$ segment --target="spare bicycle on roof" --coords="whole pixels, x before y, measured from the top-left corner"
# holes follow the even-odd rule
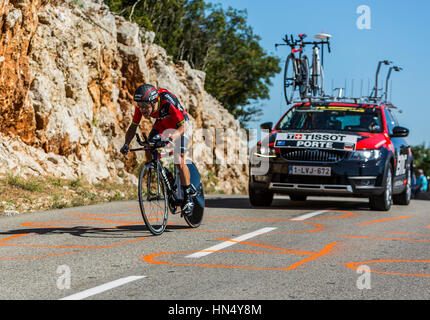
[[[318,41],[305,42],[306,34],[299,34],[298,39],[294,40],[293,35],[286,35],[283,40],[284,44],[275,44],[276,47],[285,45],[291,47],[291,52],[287,58],[285,65],[284,76],[284,93],[287,104],[291,104],[294,100],[295,91],[299,91],[301,99],[321,97],[325,97],[324,88],[324,73],[323,69],[324,55],[324,45],[327,45],[329,53],[331,52],[330,41],[331,35],[322,33],[315,36]],[[309,60],[307,56],[303,54],[305,45],[313,45],[312,63],[309,69]],[[300,53],[297,58],[296,53]]]
[[[350,101],[357,103],[365,103],[384,104],[393,108],[397,108],[388,100],[389,90],[389,81],[393,70],[399,72],[403,70],[401,67],[393,65],[393,61],[383,60],[378,62],[376,74],[375,84],[368,96],[354,97],[348,97],[344,95],[347,88],[336,88],[337,94],[327,95],[324,90],[324,72],[323,68],[324,62],[324,46],[326,45],[329,53],[331,53],[330,39],[333,37],[329,34],[321,33],[314,36],[317,41],[310,41],[306,42],[307,34],[299,34],[297,39],[294,39],[293,35],[286,35],[283,39],[283,44],[275,44],[275,47],[282,46],[288,46],[292,49],[286,60],[284,72],[283,87],[285,99],[288,105],[294,102],[335,101],[341,101],[345,102]],[[379,75],[383,65],[390,66],[386,79],[385,91],[379,85]],[[312,61],[310,65],[308,57],[304,53],[304,48],[308,45],[312,45]],[[297,92],[300,97],[295,97]]]

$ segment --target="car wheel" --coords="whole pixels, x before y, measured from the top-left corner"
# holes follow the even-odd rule
[[[389,211],[391,208],[393,196],[392,195],[393,184],[392,169],[391,165],[389,165],[387,172],[385,176],[384,187],[384,192],[379,196],[375,196],[371,197],[369,202],[372,210],[383,211]]]
[[[250,204],[254,207],[268,207],[270,206],[272,202],[274,197],[274,193],[270,191],[264,190],[259,190],[257,191],[250,187],[249,190],[249,198]]]
[[[401,194],[393,196],[393,200],[394,204],[401,205],[409,205],[411,198],[412,193],[412,189],[411,180],[412,182],[411,175],[411,171],[409,168],[407,171],[407,181],[405,189]]]

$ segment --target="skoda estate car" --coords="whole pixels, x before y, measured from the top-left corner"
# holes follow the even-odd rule
[[[252,206],[270,206],[275,194],[286,194],[294,201],[305,201],[308,196],[343,196],[368,198],[371,209],[381,211],[389,211],[392,204],[408,205],[411,198],[411,179],[413,163],[411,148],[406,138],[410,131],[399,125],[393,112],[394,106],[335,102],[296,103],[272,129],[272,123],[265,123],[260,128],[269,130],[269,134],[257,143],[251,152],[249,179],[249,199]]]

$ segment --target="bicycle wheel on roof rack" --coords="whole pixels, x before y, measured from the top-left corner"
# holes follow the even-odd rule
[[[308,59],[306,55],[304,55],[299,61],[298,81],[297,81],[301,99],[305,99],[308,95],[309,83],[309,63]]]
[[[286,60],[284,72],[284,94],[287,105],[291,104],[294,99],[294,94],[296,90],[297,86],[297,74],[296,59],[294,55],[290,54],[287,58]]]

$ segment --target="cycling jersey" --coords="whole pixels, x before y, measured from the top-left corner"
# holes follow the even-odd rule
[[[159,102],[161,106],[158,111],[157,111],[149,115],[157,120],[152,128],[162,133],[168,129],[176,129],[188,121],[188,116],[185,110],[181,105],[177,97],[165,89],[158,89],[159,97]],[[142,113],[140,109],[136,106],[135,111],[133,118],[133,124],[138,125],[140,122],[142,117]]]

